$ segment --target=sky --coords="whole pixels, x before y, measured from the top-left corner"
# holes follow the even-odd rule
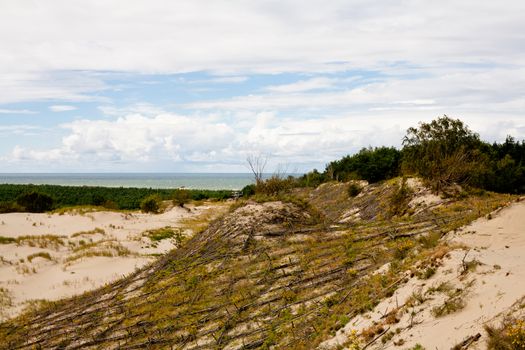
[[[250,156],[268,157],[267,171],[284,168],[297,173],[322,168],[330,161],[370,146],[400,146],[407,128],[445,115],[462,120],[486,141],[502,141],[509,135],[525,140],[525,0],[484,1],[376,0],[248,0],[133,0],[0,0],[0,172],[247,172],[246,159]]]

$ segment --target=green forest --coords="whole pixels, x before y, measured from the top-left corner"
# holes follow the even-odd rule
[[[79,186],[37,185],[0,184],[0,212],[30,211],[39,212],[67,207],[88,205],[105,207],[111,209],[131,210],[140,209],[143,200],[153,195],[163,200],[172,200],[180,190],[143,188],[122,188]],[[184,190],[192,200],[214,199],[221,200],[233,197],[233,192],[228,190]]]
[[[301,186],[316,186],[327,181],[366,180],[371,183],[399,176],[420,176],[437,192],[444,188],[453,184],[458,184],[480,189],[503,193],[525,193],[525,141],[517,141],[509,135],[503,143],[489,143],[481,140],[478,134],[472,131],[460,120],[444,116],[427,123],[420,123],[418,127],[410,127],[402,141],[403,147],[399,150],[393,147],[364,148],[357,153],[329,163],[323,172],[314,170],[302,176],[298,181]]]

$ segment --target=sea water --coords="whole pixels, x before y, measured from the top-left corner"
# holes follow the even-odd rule
[[[77,186],[129,187],[152,188],[173,188],[206,189],[215,190],[219,189],[232,190],[240,190],[245,186],[254,182],[253,174],[249,173],[4,173],[0,175],[0,183],[17,184],[43,184]]]

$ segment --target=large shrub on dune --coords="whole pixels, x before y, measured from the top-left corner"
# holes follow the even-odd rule
[[[158,213],[160,209],[160,206],[162,201],[159,195],[150,195],[143,199],[140,206],[142,211],[146,213]]]

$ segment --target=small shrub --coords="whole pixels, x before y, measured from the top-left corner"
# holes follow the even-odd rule
[[[263,181],[263,180],[259,181],[255,186],[255,190],[256,194],[272,195],[276,195],[292,188],[294,184],[293,178],[284,178],[278,175],[274,175],[269,178]]]
[[[436,270],[434,267],[430,266],[422,270],[423,271],[419,270],[415,273],[418,278],[424,280],[428,279],[433,276],[436,272]]]
[[[396,260],[401,260],[408,256],[409,252],[414,248],[415,244],[412,240],[407,239],[403,239],[395,243],[393,251],[393,255]]]
[[[150,230],[148,231],[143,235],[149,237],[151,241],[157,242],[165,239],[174,238],[176,242],[180,244],[181,243],[183,239],[182,230],[180,229],[174,229],[170,227],[163,227],[165,228],[161,228],[154,230]]]
[[[406,183],[406,179],[403,177],[401,184],[396,185],[392,193],[388,199],[388,203],[387,211],[390,216],[400,215],[404,214],[408,207],[408,204],[410,200],[412,195],[412,191]]]
[[[450,296],[442,305],[433,307],[431,312],[434,317],[440,317],[448,315],[460,310],[464,308],[466,304],[461,295],[459,295],[456,292],[455,295]]]
[[[415,290],[407,300],[406,303],[407,306],[412,307],[423,304],[427,299],[421,291],[422,290],[417,290],[416,292]]]
[[[140,206],[142,211],[146,213],[158,213],[160,208],[161,200],[161,198],[157,195],[151,195],[147,197],[142,201]]]
[[[420,244],[421,244],[423,248],[427,249],[436,247],[438,245],[441,238],[441,233],[439,232],[432,232],[428,234],[421,236],[418,240]]]
[[[362,188],[357,184],[353,182],[348,186],[348,193],[349,197],[356,197],[362,190]]]
[[[517,320],[514,324],[510,325],[507,332],[509,338],[510,338],[511,342],[516,349],[524,349],[525,347],[525,320]]]
[[[243,197],[249,197],[255,195],[256,189],[256,185],[254,184],[250,184],[246,186],[241,190]]]
[[[421,345],[419,343],[417,344],[413,347],[407,350],[425,350],[425,348]]]

